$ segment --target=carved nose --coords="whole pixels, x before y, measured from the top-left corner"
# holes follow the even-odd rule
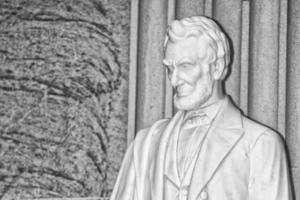
[[[177,70],[175,69],[174,69],[171,75],[171,80],[170,78],[171,82],[171,84],[174,88],[175,87],[177,86],[179,81],[178,74]]]

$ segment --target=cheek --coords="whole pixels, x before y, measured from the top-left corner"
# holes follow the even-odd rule
[[[188,78],[189,76],[189,83],[193,85],[196,85],[200,80],[200,83],[203,78],[203,74],[199,71],[195,72],[193,72],[189,73]]]

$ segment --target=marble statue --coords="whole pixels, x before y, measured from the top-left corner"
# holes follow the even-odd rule
[[[242,114],[233,104],[230,99],[222,90],[223,80],[227,73],[230,60],[230,50],[227,38],[218,25],[211,19],[201,16],[197,16],[174,21],[168,28],[164,46],[165,46],[163,63],[167,69],[169,78],[174,90],[174,103],[179,111],[170,119],[159,120],[150,127],[142,130],[138,133],[134,141],[127,150],[117,181],[110,200],[194,200],[198,199],[225,200],[287,200],[292,198],[287,160],[283,142],[280,136],[270,129],[251,120]]]

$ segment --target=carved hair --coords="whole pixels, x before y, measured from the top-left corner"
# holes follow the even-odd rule
[[[221,58],[224,58],[224,63],[226,67],[229,65],[230,59],[230,50],[229,43],[227,38],[220,28],[212,19],[202,16],[193,16],[195,17],[185,18],[181,20],[176,20],[172,22],[168,29],[164,44],[165,49],[169,41],[174,42],[190,37],[203,38],[207,41],[209,46],[210,46],[210,50],[208,50],[207,55],[212,62],[214,62]]]

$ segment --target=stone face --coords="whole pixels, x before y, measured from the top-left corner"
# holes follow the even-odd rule
[[[0,199],[8,199],[66,197],[109,196],[114,184],[126,147],[127,104],[128,84],[129,0],[105,0],[51,0],[47,1],[37,0],[2,0],[0,4]]]

